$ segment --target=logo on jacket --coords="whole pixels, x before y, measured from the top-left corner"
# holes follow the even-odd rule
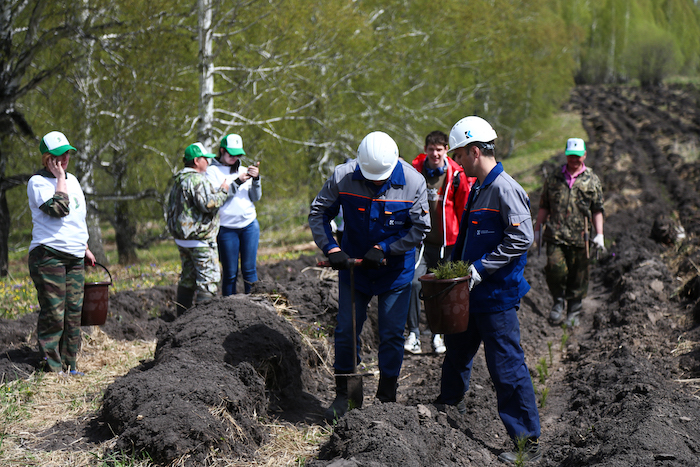
[[[495,231],[486,229],[477,229],[476,232],[476,236],[484,235],[495,234]]]
[[[439,201],[440,197],[439,191],[438,188],[429,188],[428,187],[427,192],[428,201]]]

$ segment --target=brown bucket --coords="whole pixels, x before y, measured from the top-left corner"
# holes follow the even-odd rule
[[[420,297],[424,302],[428,324],[431,331],[436,334],[450,334],[463,332],[467,330],[469,319],[469,297],[468,276],[451,279],[436,279],[433,272],[422,276],[418,279],[422,285]]]
[[[109,308],[109,301],[108,288],[112,283],[112,277],[106,267],[96,262],[94,266],[99,266],[103,268],[109,276],[109,282],[86,282],[84,286],[84,295],[81,320],[81,326],[86,326],[101,325],[105,324]]]

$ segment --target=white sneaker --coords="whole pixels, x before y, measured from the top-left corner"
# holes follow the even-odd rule
[[[415,333],[411,332],[405,342],[404,347],[405,350],[413,354],[421,354],[421,344],[419,339]]]
[[[446,352],[446,345],[445,347],[443,336],[440,334],[435,334],[433,338],[433,342],[432,343],[434,351],[438,354],[442,354]]]

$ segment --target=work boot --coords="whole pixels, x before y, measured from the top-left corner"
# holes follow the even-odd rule
[[[528,440],[523,450],[521,451],[516,447],[515,451],[504,452],[499,455],[499,459],[507,463],[520,465],[535,462],[540,460],[542,456],[539,440],[535,438]]]
[[[181,315],[192,306],[193,299],[195,291],[191,289],[180,286],[177,287],[176,306],[176,312],[177,316]]]
[[[579,299],[573,299],[568,301],[568,312],[566,322],[568,326],[573,327],[578,326],[580,322],[579,318],[582,307],[582,301]]]
[[[398,377],[396,376],[390,377],[380,373],[380,378],[377,391],[376,398],[381,402],[396,402],[396,396],[398,384],[397,383]]]
[[[552,324],[557,325],[564,321],[564,309],[565,299],[562,297],[554,298],[554,303],[552,308],[550,312],[549,319]]]
[[[466,414],[467,409],[466,408],[466,403],[463,397],[460,401],[454,404],[448,404],[443,401],[440,395],[438,398],[432,403],[435,405],[443,405],[441,406],[448,405],[453,406],[457,408],[459,414],[463,415]]]
[[[421,345],[419,337],[413,332],[411,332],[405,342],[404,347],[405,350],[413,354],[421,354]]]
[[[336,397],[328,409],[324,413],[324,418],[328,423],[332,423],[341,418],[349,409],[348,399],[347,378],[348,377],[338,376],[339,372],[336,371],[335,381],[336,385]]]
[[[433,341],[432,341],[434,352],[437,354],[443,354],[446,352],[446,348],[442,334],[435,334],[433,337]]]
[[[215,295],[210,292],[201,290],[198,290],[196,301],[196,304],[201,304],[206,303],[214,299]]]

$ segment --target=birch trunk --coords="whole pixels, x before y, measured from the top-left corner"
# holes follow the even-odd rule
[[[214,101],[213,103],[214,81],[214,68],[212,52],[213,48],[212,7],[212,0],[198,0],[199,49],[200,85],[199,120],[198,122],[197,133],[198,140],[203,144],[206,149],[211,150],[214,142],[213,135]]]

